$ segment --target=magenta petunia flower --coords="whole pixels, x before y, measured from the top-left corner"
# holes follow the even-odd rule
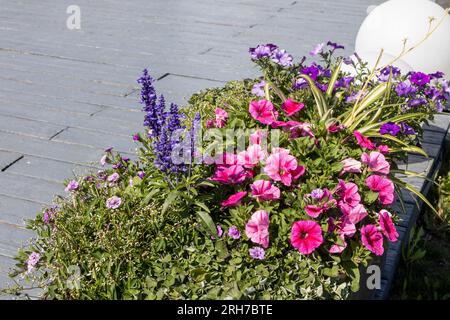
[[[378,151],[384,155],[389,153],[389,147],[386,145],[379,145],[377,149],[378,149]]]
[[[313,200],[315,204],[309,204],[305,206],[305,210],[308,215],[314,218],[316,218],[322,213],[335,206],[336,202],[331,193],[328,189],[322,189],[318,188],[313,190],[309,195]]]
[[[361,162],[358,161],[352,158],[348,158],[341,161],[342,165],[343,163],[343,168],[340,174],[341,175],[343,175],[345,173],[361,173]]]
[[[286,115],[290,117],[291,116],[295,114],[304,108],[304,104],[302,103],[298,103],[293,100],[289,98],[282,104],[282,108]]]
[[[330,248],[329,251],[331,253],[337,254],[338,253],[342,253],[345,248],[347,247],[347,243],[345,239],[345,235],[341,234],[340,233],[339,238],[340,242],[338,243],[333,244]]]
[[[110,209],[116,209],[121,205],[122,201],[120,197],[114,196],[108,199],[107,199],[106,203],[106,207]]]
[[[249,221],[247,222],[245,230],[247,237],[253,242],[262,245],[262,247],[267,248],[269,244],[269,233],[268,229],[269,225],[269,216],[267,212],[268,211],[260,210],[254,213]]]
[[[383,237],[381,233],[377,230],[376,226],[375,226],[371,224],[365,226],[360,229],[362,242],[367,249],[376,255],[379,256],[383,255],[384,251],[383,244]]]
[[[381,204],[386,205],[393,203],[394,199],[394,190],[395,190],[393,182],[384,176],[375,175],[371,175],[365,180],[366,184],[371,190],[379,193],[379,200]]]
[[[241,202],[242,199],[246,196],[247,192],[243,191],[242,192],[238,192],[232,195],[225,200],[221,202],[221,206],[224,207],[229,207],[238,206]]]
[[[369,150],[374,150],[375,148],[375,146],[368,138],[364,136],[359,132],[358,131],[354,131],[354,135],[357,140],[358,144],[363,148],[365,148]]]
[[[383,233],[389,241],[393,242],[397,241],[399,235],[392,220],[391,215],[387,210],[382,209],[378,214],[379,218],[379,224]]]
[[[263,260],[265,257],[265,250],[263,248],[259,247],[256,247],[249,249],[249,253],[252,258],[254,259]]]
[[[250,143],[253,144],[262,145],[263,143],[266,139],[268,134],[266,130],[257,129],[254,133],[250,134]]]
[[[73,180],[70,180],[65,189],[66,192],[70,192],[75,191],[79,188],[79,185],[77,181]]]
[[[257,144],[252,144],[254,145],[249,146],[246,151],[244,151],[240,152],[237,156],[237,164],[243,166],[247,168],[252,168],[256,166],[262,161],[263,161],[266,155],[261,146]]]
[[[215,120],[215,124],[217,128],[221,128],[225,125],[228,118],[228,113],[224,110],[220,108],[216,108],[215,111],[215,116],[216,116]]]
[[[264,124],[270,125],[272,122],[276,121],[277,117],[278,117],[278,113],[274,108],[273,104],[269,101],[265,100],[261,100],[257,101],[254,101],[250,102],[249,109],[249,111],[252,117],[256,120]]]
[[[252,196],[258,200],[276,200],[280,198],[280,189],[272,184],[270,181],[261,180],[257,180],[250,186],[251,188],[251,192]]]
[[[294,222],[291,231],[290,240],[292,245],[302,253],[306,255],[311,253],[323,243],[322,229],[318,223],[314,221],[308,220]]]
[[[344,204],[353,207],[359,204],[361,200],[361,197],[358,192],[358,186],[354,183],[350,182],[346,183],[345,181],[341,180],[339,180],[337,191],[338,194],[340,199],[339,199],[338,203],[340,207]]]
[[[243,182],[247,177],[246,171],[245,170],[243,166],[239,165],[232,165],[228,167],[224,166],[217,166],[214,174],[212,178],[211,179],[212,181],[216,181],[225,184],[238,184]]]
[[[379,152],[375,151],[372,151],[369,156],[367,153],[363,153],[361,157],[361,161],[368,166],[368,171],[380,174],[388,175],[390,171],[390,165],[386,160],[384,156],[384,155]]]
[[[302,173],[297,172],[298,168],[297,160],[293,156],[289,154],[289,150],[281,148],[275,148],[272,153],[266,160],[266,166],[264,167],[264,171],[269,177],[275,181],[281,181],[284,185],[289,186],[291,185],[292,181],[295,176],[300,176]]]

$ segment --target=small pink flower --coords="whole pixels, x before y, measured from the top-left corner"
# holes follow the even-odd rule
[[[305,206],[305,210],[308,215],[314,218],[316,218],[322,213],[335,206],[336,202],[331,193],[328,189],[315,189],[309,196],[313,198],[316,204],[309,204]]]
[[[212,119],[208,119],[207,121],[206,119],[205,126],[207,128],[214,128],[215,124],[215,121]]]
[[[368,215],[367,211],[363,205],[359,203],[356,206],[352,207],[346,204],[341,204],[340,208],[342,212],[348,220],[350,222],[354,224],[356,224],[362,220]]]
[[[383,154],[388,154],[389,152],[390,151],[388,146],[386,145],[379,145],[378,147],[378,151]]]
[[[215,119],[215,123],[217,128],[221,128],[225,125],[228,118],[228,113],[224,110],[220,108],[216,108],[215,110],[215,114],[216,118]]]
[[[359,132],[358,131],[354,131],[354,135],[357,140],[358,144],[363,148],[365,148],[369,150],[374,150],[375,148],[375,146],[368,138],[364,136]]]
[[[302,103],[298,103],[293,100],[289,98],[282,104],[282,107],[283,111],[288,115],[286,116],[291,116],[293,115],[304,108],[304,104]]]
[[[394,190],[395,190],[393,182],[384,176],[375,175],[371,175],[365,180],[366,184],[371,190],[379,193],[379,200],[381,204],[386,205],[392,204],[394,200]]]
[[[265,130],[257,129],[254,133],[250,134],[250,143],[253,144],[262,145],[262,144],[267,137],[267,131]]]
[[[306,205],[305,208],[306,213],[311,217],[313,218],[317,218],[324,210],[324,207],[320,205],[321,206],[313,205]]]
[[[365,226],[360,229],[362,242],[367,249],[376,255],[379,256],[383,255],[384,251],[383,244],[383,237],[381,233],[377,230],[376,226],[375,226],[371,224]]]
[[[216,170],[211,180],[219,182],[226,184],[238,184],[242,183],[247,177],[247,174],[243,166],[237,165],[232,165],[228,167],[222,166],[217,166]]]
[[[339,180],[339,184],[337,190],[338,194],[340,198],[338,203],[340,207],[344,204],[350,205],[348,206],[353,207],[360,203],[361,199],[361,198],[358,192],[358,186],[354,183],[350,182],[346,183],[345,181],[341,180]]]
[[[322,229],[318,223],[314,221],[308,220],[294,222],[291,231],[290,240],[292,245],[302,253],[306,255],[311,253],[323,243]]]
[[[244,151],[240,152],[237,156],[238,164],[243,166],[247,168],[252,168],[256,166],[262,161],[263,161],[266,155],[265,154],[260,145],[256,144],[249,146],[246,151]]]
[[[280,198],[280,189],[272,184],[270,181],[261,180],[257,180],[250,186],[252,191],[251,192],[252,196],[259,200],[276,200]]]
[[[390,169],[390,165],[385,159],[384,155],[379,152],[376,151],[372,151],[369,156],[367,153],[363,153],[361,157],[361,161],[368,166],[368,171],[386,175],[389,174]]]
[[[389,241],[393,242],[397,241],[399,235],[392,220],[391,215],[388,211],[383,209],[379,213],[379,224],[383,233],[387,238]]]
[[[242,199],[246,196],[247,192],[243,191],[242,192],[238,192],[232,195],[225,200],[221,202],[221,206],[224,207],[229,207],[238,206],[241,202]]]
[[[349,173],[361,173],[361,162],[358,161],[352,158],[348,158],[341,161],[342,165],[343,163],[343,168],[340,174],[341,175],[348,172]]]
[[[247,222],[245,230],[247,237],[253,242],[261,245],[262,247],[267,248],[269,244],[269,234],[268,230],[269,224],[269,216],[267,212],[263,210],[259,210],[254,213],[249,221]]]
[[[275,181],[281,181],[284,185],[289,186],[292,184],[293,175],[298,175],[298,167],[297,160],[293,156],[289,154],[289,150],[280,148],[278,148],[272,151],[274,152],[266,159],[266,166],[264,167],[264,171],[269,177]]]
[[[278,114],[273,105],[270,101],[264,100],[260,100],[258,101],[252,101],[249,106],[249,111],[252,117],[256,120],[264,124],[265,124],[269,125],[275,121],[278,116]]]
[[[336,243],[331,246],[329,250],[330,253],[342,253],[342,252],[347,246],[347,244],[345,240],[345,237],[342,233],[339,237],[341,243]]]
[[[327,128],[327,131],[330,133],[336,133],[344,129],[345,127],[342,125],[338,125],[335,123],[330,124]]]

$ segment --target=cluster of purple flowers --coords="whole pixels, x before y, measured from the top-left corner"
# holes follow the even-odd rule
[[[384,124],[380,128],[379,132],[383,135],[388,134],[392,136],[396,136],[397,134],[401,133],[405,135],[415,135],[416,131],[410,126],[405,122],[401,122],[400,125],[397,124],[393,122],[388,122]]]
[[[378,75],[378,81],[383,82],[387,82],[389,79],[389,77],[394,78],[394,79],[400,76],[401,74],[401,72],[399,68],[392,66],[387,66],[382,69]]]
[[[259,60],[265,58],[269,58],[270,60],[283,67],[289,67],[293,65],[293,57],[283,49],[278,48],[278,46],[271,44],[262,44],[250,49],[249,48],[249,52],[253,60]]]
[[[185,164],[176,164],[172,159],[172,153],[174,149],[180,142],[179,130],[185,129],[182,125],[182,116],[177,105],[172,103],[168,112],[166,110],[166,103],[163,95],[161,95],[158,101],[155,89],[153,85],[154,79],[149,75],[147,70],[144,70],[142,76],[138,79],[138,83],[141,84],[141,102],[144,106],[143,109],[146,113],[144,123],[144,125],[150,129],[149,135],[153,140],[153,146],[155,154],[154,164],[164,173],[178,173],[185,170]]]

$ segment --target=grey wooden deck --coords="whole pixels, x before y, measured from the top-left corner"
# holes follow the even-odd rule
[[[50,202],[54,194],[63,192],[62,180],[86,169],[90,161],[97,161],[105,148],[111,146],[124,153],[132,153],[135,146],[130,138],[132,133],[140,130],[143,117],[137,97],[136,79],[144,67],[149,67],[153,76],[161,79],[156,85],[169,100],[181,103],[192,93],[203,88],[220,85],[225,81],[258,75],[257,70],[248,59],[247,48],[263,41],[277,43],[298,57],[308,52],[315,43],[332,40],[345,44],[347,54],[352,53],[354,37],[369,5],[378,4],[382,0],[271,0],[137,0],[133,1],[105,0],[94,1],[80,0],[37,1],[27,0],[0,0],[0,288],[7,283],[7,268],[13,263],[11,258],[31,233],[23,228],[23,219],[32,218],[43,205]],[[66,8],[73,3],[81,7],[81,30],[69,30],[66,26]]]

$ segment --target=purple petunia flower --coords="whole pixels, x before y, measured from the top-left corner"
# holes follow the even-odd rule
[[[342,45],[329,41],[327,43],[328,46],[332,47],[333,51],[339,49],[344,49],[346,48]]]
[[[317,200],[323,199],[322,198],[324,194],[324,191],[320,188],[318,188],[313,190],[312,190],[310,194],[311,197]]]
[[[303,68],[300,72],[302,74],[308,75],[312,80],[316,80],[320,72],[319,68],[314,64],[311,65],[311,66]]]
[[[105,166],[110,161],[108,155],[106,154],[102,156],[99,162],[100,162],[101,166]]]
[[[401,130],[400,126],[392,122],[388,122],[384,124],[380,127],[379,133],[383,135],[385,134],[388,134],[392,136],[396,136]]]
[[[305,79],[301,78],[297,79],[296,79],[292,87],[295,90],[305,89],[308,85],[307,81]]]
[[[439,71],[436,72],[431,74],[429,74],[429,75],[431,79],[439,79],[443,78],[445,74],[443,72]]]
[[[402,82],[398,83],[395,89],[396,93],[400,96],[407,96],[415,94],[417,92],[417,88],[406,82]]]
[[[137,175],[140,179],[143,179],[145,176],[145,172],[143,171],[139,171],[138,170]]]
[[[249,249],[249,253],[252,258],[254,259],[263,260],[265,257],[265,250],[263,248],[259,247],[256,247]]]
[[[423,86],[426,84],[430,83],[430,76],[424,73],[420,72],[411,72],[409,76],[409,80],[414,84],[418,86]]]
[[[35,267],[38,263],[40,259],[40,254],[36,252],[32,252],[29,256],[27,262],[27,268],[28,272],[31,272]]]
[[[403,134],[408,135],[415,135],[416,133],[416,131],[410,126],[406,123],[405,122],[401,122],[401,130]]]
[[[110,209],[116,209],[121,205],[122,201],[120,197],[114,196],[108,199],[107,199],[106,203],[106,207]]]
[[[251,92],[253,94],[260,97],[264,97],[265,95],[264,88],[266,84],[266,83],[263,79],[262,81],[253,85]]]
[[[421,97],[413,99],[412,98],[409,102],[408,100],[408,106],[411,107],[416,107],[421,106],[427,104],[427,100],[425,98]]]
[[[79,187],[79,185],[77,181],[73,180],[70,180],[65,189],[66,192],[71,192],[77,190]]]
[[[381,82],[387,82],[392,72],[392,78],[396,78],[401,75],[401,72],[399,68],[392,66],[387,66],[381,70],[378,76],[378,80]]]
[[[219,225],[217,225],[217,235],[220,239],[221,238],[223,234],[223,230],[221,226]]]
[[[259,45],[254,48],[250,48],[249,51],[250,55],[253,60],[257,60],[266,57],[270,57],[273,51],[277,49],[278,48],[276,45],[270,44],[261,45],[263,44]]]
[[[272,52],[271,59],[274,62],[283,67],[289,67],[293,65],[293,57],[283,49],[277,49]]]
[[[228,230],[228,235],[234,239],[239,239],[241,235],[239,231],[236,226],[231,226]]]
[[[120,176],[119,175],[116,171],[115,173],[114,173],[107,177],[107,181],[111,183],[114,183],[118,181]]]
[[[336,81],[335,88],[344,88],[348,89],[353,81],[354,81],[354,77],[350,76],[345,77],[341,78]]]
[[[309,53],[311,56],[315,56],[322,52],[325,45],[324,43],[320,43],[316,45]]]
[[[132,136],[134,142],[135,141],[139,141],[140,139],[139,133],[138,135],[137,133]]]

